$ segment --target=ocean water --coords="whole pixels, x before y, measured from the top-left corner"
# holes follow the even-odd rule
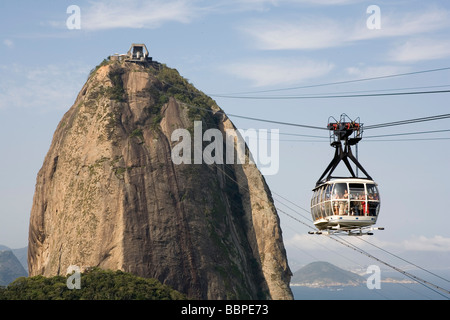
[[[380,289],[369,289],[365,284],[354,287],[313,288],[294,286],[291,287],[295,300],[450,300],[450,294],[444,292],[430,285],[427,287],[419,283],[410,281],[414,283],[401,283],[381,282]],[[450,291],[450,270],[441,271],[435,271],[439,278],[421,271],[413,271],[412,274],[440,287],[445,290]],[[401,278],[398,273],[385,272],[386,278]]]
[[[446,295],[443,293],[446,298],[436,292],[424,287],[419,284],[408,284],[382,283],[380,289],[369,289],[365,286],[349,287],[323,288],[312,288],[295,286],[291,287],[295,300],[445,300],[450,299],[450,295]]]

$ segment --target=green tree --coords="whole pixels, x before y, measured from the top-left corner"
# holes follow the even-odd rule
[[[57,276],[47,278],[42,276],[26,277],[19,278],[6,287],[0,288],[0,300],[185,300],[186,296],[166,285],[162,284],[156,279],[138,277],[129,273],[119,271],[103,270],[98,268],[94,268],[81,274],[81,289],[75,289],[71,290],[66,287],[67,277]]]

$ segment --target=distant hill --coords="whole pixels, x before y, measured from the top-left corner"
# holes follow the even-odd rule
[[[28,248],[27,246],[22,248],[12,249],[4,245],[0,244],[0,251],[12,251],[21,264],[22,266],[25,270],[28,275],[28,265],[27,258]]]
[[[11,250],[17,258],[25,270],[28,275],[28,271],[27,256],[28,248],[26,245],[26,247],[15,249],[11,249]]]
[[[321,287],[344,286],[356,286],[366,282],[365,278],[354,273],[340,268],[328,262],[318,261],[309,264],[296,271],[291,278],[291,285],[294,286]]]
[[[11,250],[4,250],[0,252],[0,286],[6,286],[17,278],[23,276],[27,276],[27,273],[20,262]]]

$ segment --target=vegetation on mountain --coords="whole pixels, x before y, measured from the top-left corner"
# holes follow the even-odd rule
[[[68,277],[61,276],[45,277],[40,275],[31,277],[20,277],[6,287],[0,287],[0,300],[183,300],[187,298],[184,295],[166,285],[161,284],[158,280],[149,278],[143,278],[121,271],[104,270],[97,268],[93,268],[81,274],[81,289],[69,289],[67,285]]]

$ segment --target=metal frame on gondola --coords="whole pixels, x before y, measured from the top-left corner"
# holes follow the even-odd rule
[[[330,163],[316,183],[311,202],[311,212],[314,223],[319,231],[313,233],[321,233],[325,231],[330,233],[339,232],[345,232],[351,235],[373,234],[370,232],[376,229],[381,230],[385,228],[374,228],[379,213],[380,201],[377,185],[352,152],[351,146],[355,146],[362,139],[363,127],[358,118],[354,121],[349,119],[347,115],[342,114],[339,121],[332,117],[329,118],[327,127],[330,131],[330,145],[336,149],[334,156]],[[350,177],[338,177],[331,175],[342,160],[350,173]],[[353,169],[350,161],[367,177],[359,178]],[[349,191],[346,196],[338,194],[338,187]],[[336,122],[330,122],[331,118]]]
[[[348,119],[347,115],[343,114],[338,121],[332,117],[336,122],[332,124],[329,120],[327,127],[330,131],[330,145],[335,148],[335,152],[334,157],[315,185],[317,186],[333,178],[332,174],[340,162],[343,161],[353,178],[357,177],[349,161],[350,160],[365,174],[368,179],[373,180],[370,176],[352,153],[351,146],[355,145],[362,139],[363,125],[357,121],[353,121]]]

